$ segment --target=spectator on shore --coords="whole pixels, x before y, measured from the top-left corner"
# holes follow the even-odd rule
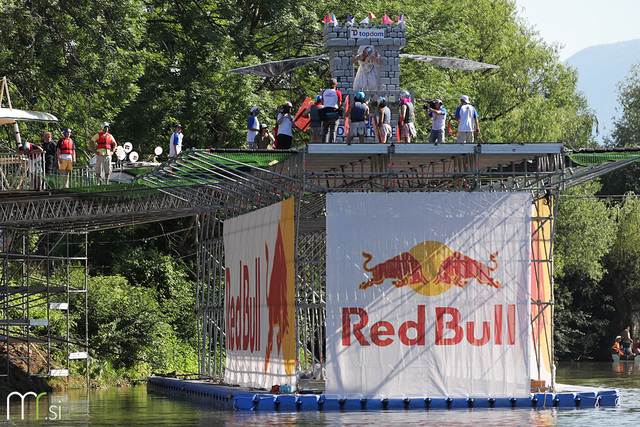
[[[612,352],[613,354],[624,355],[624,352],[621,344],[622,338],[621,336],[617,336],[614,343],[612,347]]]

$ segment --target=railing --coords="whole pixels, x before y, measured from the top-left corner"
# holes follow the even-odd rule
[[[56,189],[65,187],[72,188],[91,186],[99,184],[98,180],[95,176],[93,167],[74,167],[68,178],[68,187],[67,184],[67,175],[61,175],[58,170],[53,174],[45,174],[44,156],[41,155],[37,160],[30,160],[25,155],[17,153],[0,153],[0,191],[31,190]]]

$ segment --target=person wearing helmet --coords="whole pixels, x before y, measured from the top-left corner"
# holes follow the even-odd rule
[[[380,97],[377,102],[378,102],[377,124],[379,137],[379,142],[383,143],[387,143],[392,134],[392,131],[390,123],[391,121],[391,110],[387,107],[386,98]]]
[[[364,139],[366,132],[366,128],[365,124],[369,119],[369,108],[365,101],[365,93],[359,90],[354,97],[354,101],[350,106],[346,116],[351,119],[351,122],[347,139],[347,144],[350,145],[354,136],[358,136],[360,143],[364,143]]]
[[[399,118],[399,123],[401,131],[401,136],[406,143],[411,143],[411,138],[415,138],[417,134],[415,126],[415,114],[414,105],[411,101],[411,97],[408,91],[402,91],[400,96],[401,100],[401,104]]]
[[[366,46],[359,49],[361,51],[355,50],[350,64],[354,64],[358,63],[358,68],[354,79],[353,90],[358,91],[376,91],[379,87],[379,68],[381,64],[380,53],[371,46]]]
[[[117,147],[116,141],[109,131],[110,126],[108,122],[103,122],[101,126],[102,131],[95,135],[93,137],[89,142],[89,147],[92,152],[96,154],[95,174],[98,179],[98,184],[103,183],[108,184],[110,175],[112,170],[111,158]]]
[[[69,180],[72,169],[73,171],[73,166],[76,162],[76,147],[74,142],[71,137],[72,131],[68,128],[63,131],[63,137],[57,141],[57,152],[58,164],[60,171],[62,184],[65,188],[69,188]]]
[[[315,103],[305,108],[301,114],[302,117],[306,118],[310,118],[310,126],[309,124],[310,131],[311,143],[322,143],[322,121],[320,118],[320,110],[323,108],[322,103],[322,95],[317,95],[315,99]]]
[[[174,157],[178,155],[182,150],[182,143],[183,137],[182,128],[181,124],[175,124],[175,131],[172,135],[170,139],[170,145],[169,156]]]

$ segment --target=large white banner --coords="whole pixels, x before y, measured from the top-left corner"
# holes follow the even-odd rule
[[[527,193],[496,193],[337,193],[327,195],[327,339],[326,392],[329,397],[433,397],[528,397],[530,392],[530,264],[531,196]]]
[[[295,325],[294,198],[224,222],[225,276],[225,309],[226,361],[225,382],[248,387],[270,388],[274,385],[295,385]]]

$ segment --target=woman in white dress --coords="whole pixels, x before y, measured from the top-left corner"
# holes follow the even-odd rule
[[[362,47],[360,51],[355,50],[351,62],[352,64],[359,63],[358,69],[354,81],[353,89],[357,91],[376,91],[379,87],[379,74],[378,70],[381,63],[379,52],[371,46],[365,46],[367,47]]]

